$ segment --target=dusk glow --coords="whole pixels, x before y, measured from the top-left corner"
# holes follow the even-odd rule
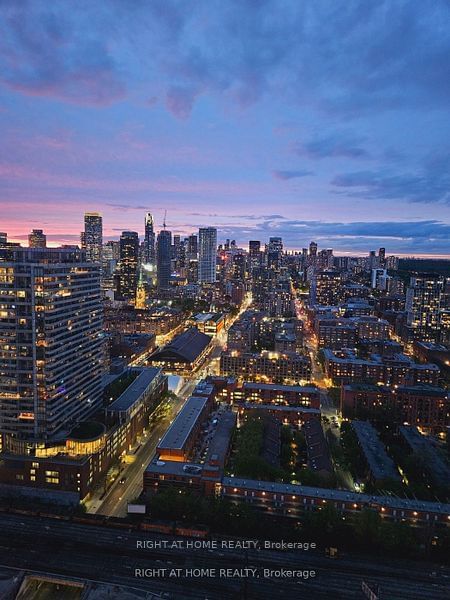
[[[450,0],[0,0],[0,598],[72,599],[265,600],[351,598],[429,600],[448,597],[450,561]]]
[[[171,233],[185,235],[201,227],[217,226],[219,241],[229,237],[244,245],[250,239],[266,240],[272,235],[281,236],[287,249],[305,248],[311,239],[340,253],[365,253],[383,245],[389,253],[449,255],[450,213],[450,69],[449,4],[443,0],[430,3],[394,2],[183,1],[117,2],[60,2],[3,2],[0,11],[0,178],[0,228],[13,240],[24,242],[32,228],[43,228],[51,245],[78,242],[85,211],[100,211],[103,217],[105,239],[117,239],[123,229],[143,231],[145,211],[152,211],[159,231],[166,208]]]

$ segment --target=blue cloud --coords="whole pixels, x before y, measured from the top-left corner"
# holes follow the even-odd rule
[[[273,222],[267,219],[251,227],[251,239],[267,240],[270,235],[278,235],[282,237],[287,247],[294,248],[306,247],[310,240],[316,240],[321,247],[332,247],[338,251],[368,251],[379,246],[386,246],[389,253],[448,253],[448,241],[450,237],[450,225],[436,220],[408,221],[350,222],[333,222],[298,220],[285,220],[281,222]],[[247,225],[238,226],[220,227],[219,231],[223,237],[242,239],[249,238]]]
[[[282,180],[287,180],[309,176],[314,174],[313,171],[307,170],[273,170],[272,174],[274,178]]]
[[[360,171],[337,175],[331,182],[335,187],[347,189],[343,193],[355,197],[380,200],[405,200],[411,202],[429,203],[438,202],[450,204],[450,154],[443,154],[442,158],[430,159],[425,166],[414,173],[391,173],[387,170],[379,171]]]
[[[294,146],[294,151],[300,155],[305,155],[312,159],[317,159],[333,157],[342,157],[350,159],[363,159],[370,158],[370,154],[363,146],[364,138],[350,134],[346,132],[337,132],[332,135],[316,139],[303,144],[299,143]]]
[[[350,114],[369,110],[373,112],[400,106],[447,107],[450,95],[450,39],[444,25],[450,18],[449,4],[442,0],[437,0],[430,6],[405,0],[369,3],[365,1],[324,3],[271,0],[245,3],[240,0],[184,3],[173,0],[131,3],[118,0],[104,4],[92,3],[75,6],[68,12],[66,2],[3,3],[1,67],[5,84],[24,93],[37,93],[73,101],[100,103],[120,100],[138,80],[148,95],[158,95],[162,87],[167,99],[167,108],[184,119],[197,97],[205,93],[228,94],[242,105],[252,104],[268,93],[276,94],[295,104],[308,105],[313,101],[325,111]]]

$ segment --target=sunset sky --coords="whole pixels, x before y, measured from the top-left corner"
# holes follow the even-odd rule
[[[338,252],[362,253],[385,245],[387,253],[450,255],[450,4],[443,0],[428,2],[325,0],[192,0],[1,1],[0,8],[0,227],[11,239],[24,240],[31,228],[43,228],[51,242],[77,243],[85,210],[103,213],[105,238],[115,239],[124,228],[143,232],[145,211],[152,211],[159,229],[166,209],[168,226],[174,233],[187,234],[201,226],[218,226],[219,241],[231,237],[242,243],[279,234],[291,250],[301,248],[313,240]]]

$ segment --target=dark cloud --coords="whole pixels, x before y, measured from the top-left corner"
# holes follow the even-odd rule
[[[55,6],[56,11],[36,3],[35,8],[19,3],[3,10],[4,18],[0,33],[4,37],[0,49],[1,81],[11,89],[31,95],[53,97],[71,102],[98,105],[106,105],[125,97],[125,84],[120,77],[118,66],[108,49],[108,40],[100,36],[85,35],[81,28],[82,24],[75,19],[71,19]]]
[[[206,3],[190,3],[173,0],[155,0],[151,2],[115,0],[109,3],[81,3],[68,10],[65,2],[37,0],[32,3],[3,3],[0,53],[2,80],[8,86],[25,93],[45,95],[76,102],[103,104],[123,98],[132,83],[139,82],[147,97],[164,96],[168,109],[181,119],[188,116],[197,98],[209,92],[232,98],[242,106],[248,106],[268,93],[276,94],[297,105],[314,105],[326,111],[352,117],[368,111],[372,112],[401,107],[448,108],[450,95],[450,38],[445,24],[450,20],[450,5],[444,0],[437,0],[431,4],[386,0],[374,3],[358,0],[351,2],[307,2],[271,0],[256,2],[211,0]],[[313,147],[311,152],[323,152]]]
[[[365,159],[370,158],[370,154],[362,145],[365,139],[345,132],[337,132],[332,135],[312,140],[303,144],[299,143],[294,145],[294,150],[297,154],[306,156],[312,159],[317,159],[333,157],[342,157],[352,159]]]
[[[391,253],[448,253],[448,241],[450,237],[450,225],[436,220],[412,221],[348,222],[350,223],[297,220],[285,220],[281,222],[275,222],[268,220],[259,223],[250,228],[246,225],[239,226],[219,227],[219,231],[222,236],[239,240],[246,239],[251,235],[252,239],[266,240],[271,235],[281,236],[287,247],[294,248],[306,247],[310,240],[316,240],[321,247],[332,247],[341,251],[367,251],[378,246],[386,246]]]
[[[332,185],[344,189],[343,193],[349,196],[380,200],[403,200],[413,202],[429,203],[434,202],[450,203],[450,156],[445,150],[441,157],[430,158],[421,170],[416,173],[390,173],[386,170],[381,171],[360,171],[337,175],[332,181]]]
[[[273,170],[272,173],[273,177],[280,180],[288,180],[298,178],[300,178],[314,174],[313,171],[307,170]]]
[[[131,205],[127,204],[111,203],[107,203],[104,205],[111,207],[115,209],[126,211],[131,210],[143,210],[147,211],[150,210],[149,206],[143,205]]]
[[[241,219],[250,220],[254,220],[258,221],[263,220],[281,220],[287,218],[282,215],[278,214],[252,215],[246,214],[226,215],[220,215],[217,213],[210,213],[193,212],[189,213],[185,213],[191,216],[197,216],[213,218]]]

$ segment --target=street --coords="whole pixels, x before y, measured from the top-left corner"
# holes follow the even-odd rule
[[[185,401],[192,393],[198,381],[210,374],[219,374],[219,358],[227,339],[227,329],[223,328],[212,340],[208,354],[200,366],[190,377],[186,378],[176,397],[170,400],[167,411],[152,422],[149,429],[143,437],[140,447],[136,452],[131,463],[125,464],[113,483],[105,495],[102,487],[94,491],[91,498],[86,503],[88,512],[120,517],[127,515],[127,504],[137,498],[142,491],[143,483],[143,472],[154,455],[159,441],[183,405]],[[166,335],[159,338],[159,342],[166,343],[180,332],[180,326]],[[234,322],[251,304],[251,296],[248,295],[245,299],[239,313],[230,323]],[[142,356],[133,361],[129,366],[138,366],[144,364],[146,357]]]

